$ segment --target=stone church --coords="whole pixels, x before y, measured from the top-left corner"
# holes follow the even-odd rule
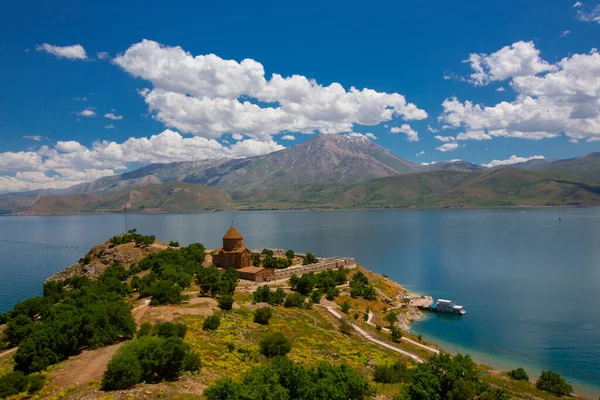
[[[220,268],[234,268],[238,269],[252,266],[251,252],[248,248],[244,246],[242,234],[232,224],[231,226],[223,238],[223,246],[215,250],[213,257],[213,264]]]

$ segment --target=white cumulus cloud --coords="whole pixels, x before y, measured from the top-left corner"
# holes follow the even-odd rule
[[[513,101],[504,101],[491,106],[480,105],[468,100],[463,102],[454,97],[443,101],[443,112],[439,119],[450,127],[457,128],[461,127],[468,131],[484,132],[488,136],[479,135],[470,137],[476,139],[492,137],[510,137],[536,140],[555,137],[564,134],[571,139],[594,141],[600,139],[600,60],[600,55],[596,49],[592,49],[588,54],[574,54],[551,65],[539,58],[539,53],[530,42],[519,42],[501,49],[501,53],[512,52],[511,61],[501,68],[496,66],[496,61],[487,64],[492,66],[485,70],[485,74],[480,76],[481,64],[473,63],[474,75],[473,81],[476,85],[499,79],[510,79],[510,85],[517,95]],[[494,60],[507,57],[493,56]],[[463,135],[462,139],[470,138]]]
[[[80,44],[73,45],[67,46],[56,46],[45,43],[36,47],[36,51],[44,51],[54,55],[60,58],[65,58],[73,60],[78,59],[86,59],[87,57],[85,50]]]
[[[545,159],[544,155],[536,155],[529,157],[519,157],[513,154],[510,158],[503,160],[493,160],[487,164],[483,164],[481,165],[490,168],[501,166],[511,165],[526,162],[532,160],[536,160]]]
[[[410,125],[406,124],[404,124],[399,127],[391,127],[390,132],[394,134],[399,133],[404,133],[406,136],[408,141],[411,142],[418,142],[419,140],[418,133],[414,130],[412,129]]]
[[[444,136],[436,135],[434,138],[439,141],[446,143],[448,142],[455,141],[456,139],[455,137],[449,136]]]
[[[296,139],[293,135],[283,135],[281,138],[281,140],[285,140],[292,141]]]
[[[436,150],[443,152],[453,151],[454,150],[458,148],[458,143],[454,142],[452,143],[446,143],[441,146],[437,147],[436,146]]]
[[[195,56],[178,47],[168,47],[149,40],[143,40],[116,57],[113,62],[132,75],[149,81],[154,87],[139,91],[154,118],[185,133],[215,139],[226,133],[247,135],[258,140],[269,141],[273,135],[283,132],[314,133],[333,133],[352,132],[354,125],[372,126],[395,119],[416,120],[427,118],[426,113],[397,93],[383,93],[368,89],[351,88],[347,90],[339,84],[322,85],[312,79],[299,75],[284,77],[275,73],[268,79],[262,64],[252,59],[239,61],[223,59],[213,54]]]
[[[84,109],[84,110],[76,114],[80,115],[78,116],[89,117],[94,117],[96,116],[96,112],[94,110],[87,108],[89,109]]]
[[[473,71],[470,77],[470,81],[477,85],[485,85],[492,81],[501,81],[513,77],[535,75],[539,73],[553,70],[557,68],[541,59],[539,51],[532,42],[519,41],[510,46],[506,46],[496,52],[489,54],[482,54],[472,53],[465,62],[469,63]]]
[[[121,115],[117,115],[112,112],[108,113],[107,112],[104,116],[104,118],[107,118],[113,120],[119,120],[123,119],[123,116]]]

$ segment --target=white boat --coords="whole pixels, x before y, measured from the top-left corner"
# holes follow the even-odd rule
[[[438,299],[435,305],[431,305],[429,308],[433,311],[438,312],[453,313],[463,315],[467,313],[462,306],[456,304],[450,300],[442,299]]]

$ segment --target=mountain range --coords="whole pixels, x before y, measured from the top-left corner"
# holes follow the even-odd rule
[[[440,162],[425,166],[406,161],[364,137],[344,135],[317,135],[295,146],[259,157],[153,164],[128,172],[58,190],[44,190],[0,195],[0,209],[7,213],[45,214],[87,212],[119,212],[126,202],[131,211],[190,211],[224,209],[389,207],[458,207],[570,205],[600,205],[600,153],[591,153],[581,157],[562,160],[534,160],[505,167],[490,168],[464,161]]]

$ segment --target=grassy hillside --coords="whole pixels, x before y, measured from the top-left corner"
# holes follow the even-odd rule
[[[133,211],[171,211],[169,212],[221,209],[227,206],[230,201],[229,195],[220,189],[195,184],[179,182],[171,182],[163,184],[153,184],[129,191],[122,191],[104,196],[98,201],[86,205],[82,210],[88,212],[97,211],[118,211],[122,209],[124,204],[128,203],[128,210]]]
[[[28,212],[35,214],[51,214],[85,212],[120,212],[126,202],[131,212],[145,212],[154,211],[177,212],[223,209],[265,209],[314,208],[328,209],[351,208],[446,208],[451,207],[468,208],[514,206],[591,206],[600,205],[600,184],[554,171],[537,171],[511,168],[488,171],[458,171],[448,170],[414,173],[377,179],[351,184],[339,182],[320,182],[303,185],[290,185],[276,188],[260,187],[250,190],[236,190],[228,192],[218,188],[193,183],[173,182],[158,184],[149,184],[134,190],[125,190],[101,196],[87,195],[64,196],[50,195],[41,197]]]

